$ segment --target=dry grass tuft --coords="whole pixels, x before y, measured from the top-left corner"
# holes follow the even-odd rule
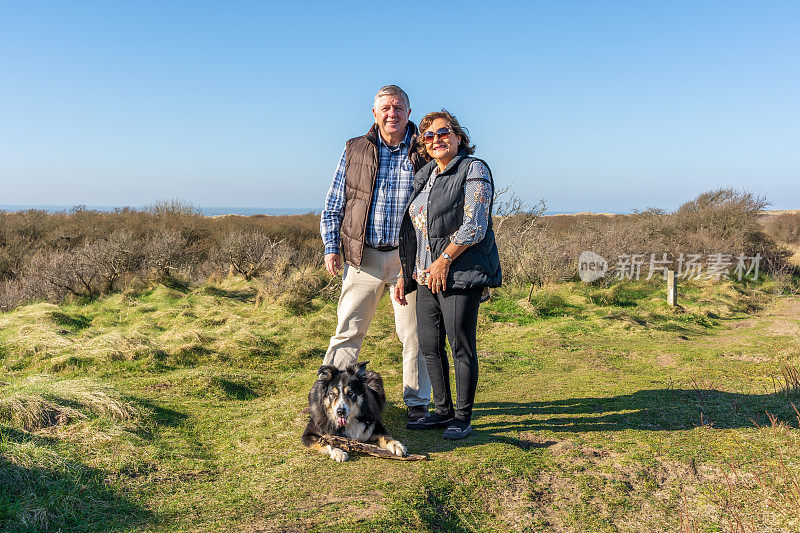
[[[58,306],[46,303],[40,303],[19,308],[12,314],[0,315],[0,331],[14,328],[17,333],[10,338],[10,346],[24,352],[36,352],[43,346],[52,347],[66,347],[71,346],[73,342],[68,336],[69,331],[52,318],[60,311]]]
[[[116,420],[125,421],[139,418],[141,414],[139,409],[112,388],[85,379],[56,381],[44,376],[33,376],[12,384],[0,389],[0,420],[29,431],[33,431],[58,425],[65,425],[78,420],[85,420],[91,417],[108,417]]]
[[[320,295],[331,283],[331,279],[321,270],[309,267],[298,271],[291,275],[280,287],[281,293],[277,300],[278,303],[294,315],[299,315],[307,313],[313,309],[312,300]]]
[[[800,367],[794,365],[784,364],[781,369],[783,384],[782,390],[788,395],[796,395],[800,394]]]
[[[0,399],[0,420],[10,423],[27,431],[32,431],[57,425],[65,425],[75,420],[88,418],[83,413],[68,406],[50,402],[39,396],[21,395],[16,395],[9,398]]]

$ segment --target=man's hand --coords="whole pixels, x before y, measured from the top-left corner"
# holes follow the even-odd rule
[[[393,296],[396,302],[404,306],[408,304],[407,300],[405,297],[404,282],[404,278],[400,277],[395,284],[393,292]]]
[[[332,275],[334,276],[338,275],[338,271],[341,267],[341,254],[336,253],[325,254],[324,258],[326,270]]]

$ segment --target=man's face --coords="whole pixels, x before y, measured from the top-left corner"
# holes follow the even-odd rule
[[[405,134],[406,128],[410,115],[411,110],[406,108],[402,98],[398,96],[384,95],[377,100],[373,111],[375,122],[378,126],[384,139],[391,139]]]

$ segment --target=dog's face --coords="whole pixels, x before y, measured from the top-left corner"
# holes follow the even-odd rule
[[[343,370],[330,366],[321,367],[316,386],[320,386],[319,391],[322,406],[327,417],[336,428],[343,428],[358,418],[366,400],[364,380],[366,363],[358,363]]]
[[[406,448],[388,434],[380,419],[386,401],[382,380],[378,372],[366,372],[367,361],[348,366],[344,371],[334,366],[325,365],[320,368],[317,379],[309,392],[310,419],[301,439],[305,446],[315,449],[337,461],[344,461],[349,457],[345,451],[325,442],[324,437],[329,434],[363,442],[372,442],[398,456],[406,456]]]

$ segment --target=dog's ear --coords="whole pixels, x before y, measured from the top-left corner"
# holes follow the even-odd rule
[[[334,366],[330,365],[324,365],[320,367],[318,372],[317,381],[330,381],[340,370]]]
[[[366,373],[366,376],[364,382],[366,387],[374,392],[377,396],[380,402],[385,402],[385,395],[382,378],[377,372],[371,371]]]
[[[366,367],[370,361],[364,361],[362,362],[357,362],[352,364],[348,366],[347,371],[351,374],[361,379],[363,379],[366,375]]]

